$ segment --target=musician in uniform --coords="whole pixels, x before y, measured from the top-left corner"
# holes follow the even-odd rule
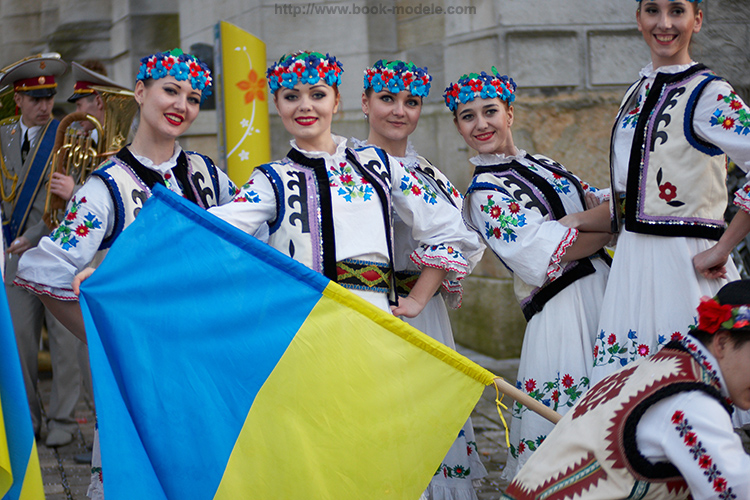
[[[128,90],[107,77],[106,69],[100,61],[92,59],[80,62],[71,62],[72,75],[75,81],[73,94],[66,101],[76,104],[76,112],[82,112],[92,116],[104,127],[105,123],[105,105],[99,91],[95,88],[105,88],[113,91]],[[50,192],[67,201],[70,200],[82,183],[76,183],[72,176],[67,175],[57,172],[50,174]],[[95,148],[99,140],[98,133],[93,123],[87,120],[75,122],[82,134],[91,134],[92,143]]]
[[[53,148],[58,121],[52,118],[52,110],[57,89],[56,79],[66,71],[67,65],[56,52],[29,57],[11,65],[0,72],[0,88],[13,84],[15,105],[20,114],[0,121],[0,170],[4,237],[7,247],[5,254],[6,273],[4,281],[14,327],[35,435],[39,437],[41,429],[41,411],[37,394],[38,351],[43,322],[47,325],[53,376],[50,404],[46,414],[49,433],[46,440],[47,446],[61,446],[71,442],[77,428],[74,413],[81,389],[81,375],[76,351],[80,342],[47,311],[38,297],[12,284],[16,274],[19,257],[50,232],[42,219],[45,201],[46,167]]]

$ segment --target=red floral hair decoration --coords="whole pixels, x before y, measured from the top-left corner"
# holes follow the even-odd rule
[[[703,296],[697,309],[698,315],[698,329],[713,334],[720,330],[747,329],[750,325],[750,307],[744,305],[740,306],[724,305],[720,305],[716,299]]]

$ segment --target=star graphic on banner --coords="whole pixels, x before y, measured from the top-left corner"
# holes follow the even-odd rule
[[[247,119],[243,119],[241,122],[241,126],[244,128],[247,128],[250,124],[248,120]]]
[[[241,161],[245,161],[249,159],[249,154],[247,151],[243,150],[239,153],[239,157]]]

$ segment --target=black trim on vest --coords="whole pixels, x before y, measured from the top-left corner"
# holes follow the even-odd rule
[[[460,209],[460,208],[453,199],[450,192],[447,189],[444,182],[436,177],[433,169],[435,169],[434,165],[428,160],[425,157],[424,159],[430,167],[423,168],[420,162],[417,163],[416,170],[422,173],[427,176],[434,181],[434,185],[440,190],[446,200],[450,202],[454,207]]]
[[[619,212],[618,202],[620,193],[615,190],[613,182],[615,177],[613,160],[614,142],[615,134],[618,128],[622,115],[626,112],[626,108],[635,96],[637,96],[646,79],[644,76],[635,84],[631,85],[629,92],[625,97],[614,122],[610,136],[610,158],[609,163],[611,195],[611,233],[615,234],[619,232],[621,223],[621,216]],[[612,210],[614,204],[614,210]]]
[[[350,148],[346,148],[346,158],[374,188],[380,200],[383,214],[386,240],[388,252],[389,264],[389,268],[394,271],[393,267],[394,263],[393,254],[393,248],[390,205],[386,194],[381,183],[376,180],[377,174],[362,166]],[[398,299],[395,272],[391,272],[391,284],[388,297],[390,305],[398,305]],[[377,153],[383,161],[386,172],[390,174],[390,166],[388,162],[387,156]]]
[[[335,281],[337,280],[335,233],[333,219],[333,212],[329,181],[324,159],[317,158],[310,158],[293,148],[287,153],[287,157],[294,162],[312,169],[318,186],[318,196],[320,201],[321,217],[320,221],[321,227],[321,241],[323,253],[322,257],[323,269],[323,275],[329,279]]]
[[[672,74],[660,73],[656,75],[654,82],[644,103],[635,129],[630,154],[626,186],[627,199],[625,205],[625,220],[624,225],[628,230],[636,233],[678,237],[695,237],[715,240],[719,240],[725,228],[701,225],[675,224],[651,224],[637,220],[637,214],[638,196],[642,196],[639,185],[642,175],[641,164],[646,153],[645,148],[653,149],[654,144],[645,144],[646,131],[651,121],[651,117],[666,85],[680,82],[708,69],[704,64],[697,64],[683,72]],[[656,135],[652,140],[656,142]]]
[[[623,438],[624,454],[630,465],[635,472],[645,478],[657,480],[678,479],[682,478],[678,469],[670,463],[666,462],[651,463],[638,451],[636,443],[636,428],[644,414],[652,405],[666,398],[682,392],[693,391],[701,391],[716,399],[728,413],[732,415],[733,409],[726,401],[718,389],[703,382],[697,381],[693,382],[678,382],[659,389],[636,406],[629,414],[623,427]],[[680,342],[673,341],[664,346],[663,350],[669,349],[691,354]]]
[[[199,205],[194,188],[193,184],[190,180],[188,174],[188,166],[187,157],[184,151],[181,151],[177,159],[177,164],[173,171],[176,178],[181,185],[184,197],[197,205]]]
[[[522,311],[526,320],[529,321],[536,313],[541,312],[545,304],[569,285],[586,276],[593,274],[597,271],[588,257],[575,261],[575,265],[564,272],[561,276],[545,285],[534,294],[529,302],[522,306]],[[537,188],[550,206],[554,220],[558,220],[567,215],[562,201],[557,193],[547,180],[514,160],[506,164],[490,166],[477,166],[474,173],[475,179],[479,174],[488,173],[496,175],[511,172],[523,178],[531,185]],[[563,169],[553,167],[527,154],[527,159],[545,169],[560,175],[564,175],[566,179],[570,180],[579,193],[585,206],[585,201],[580,184],[571,174]],[[605,260],[609,265],[609,259]]]

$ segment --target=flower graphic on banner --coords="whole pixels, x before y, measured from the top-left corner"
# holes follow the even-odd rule
[[[246,47],[235,47],[235,51],[242,51],[247,56],[249,71],[247,80],[241,80],[235,84],[241,90],[245,92],[244,97],[245,104],[252,106],[249,119],[244,117],[240,122],[240,126],[244,129],[244,133],[240,139],[231,149],[227,154],[227,158],[232,156],[249,136],[260,133],[260,130],[254,127],[256,108],[256,100],[262,101],[266,101],[266,82],[265,78],[259,78],[257,72],[253,69],[251,59]],[[247,161],[249,158],[249,153],[243,149],[238,154],[241,161]]]
[[[266,83],[265,78],[259,78],[255,70],[251,69],[248,76],[248,79],[236,83],[236,85],[240,90],[245,91],[245,97],[244,95],[245,104],[249,104],[256,98],[262,101],[265,101],[265,89]]]

